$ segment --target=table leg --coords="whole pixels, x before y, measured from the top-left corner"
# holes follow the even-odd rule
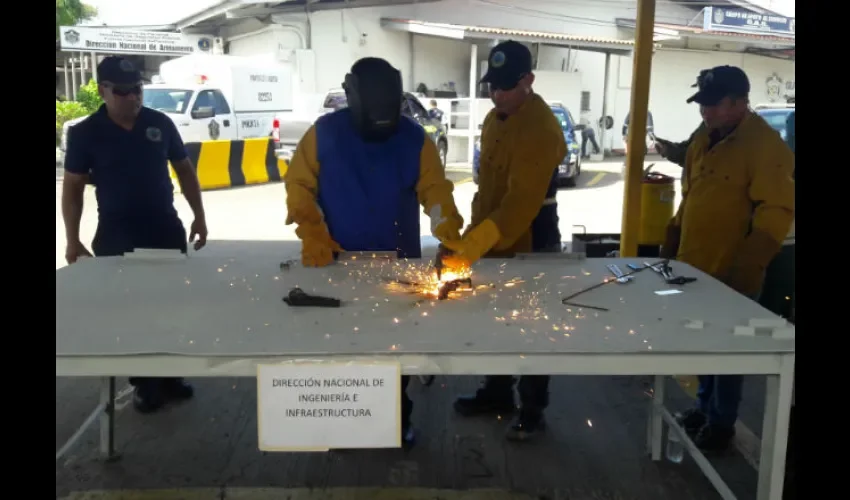
[[[662,456],[663,418],[660,409],[664,406],[665,394],[665,376],[661,375],[656,375],[654,379],[654,384],[652,396],[649,401],[649,413],[647,417],[647,448],[653,461],[660,461]]]
[[[758,489],[757,496],[758,500],[782,500],[786,456],[795,358],[795,354],[786,354],[781,356],[780,373],[776,375],[768,375],[766,383],[766,398],[758,476]]]
[[[104,409],[100,416],[100,449],[102,457],[108,461],[118,460],[119,456],[115,451],[114,438],[115,412],[116,377],[103,377],[100,395],[101,403]]]

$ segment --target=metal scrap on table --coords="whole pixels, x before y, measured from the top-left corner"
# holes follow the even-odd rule
[[[283,301],[288,305],[292,307],[315,307],[340,308],[342,303],[340,299],[309,294],[303,291],[301,288],[296,287],[291,289],[288,295],[283,298]]]

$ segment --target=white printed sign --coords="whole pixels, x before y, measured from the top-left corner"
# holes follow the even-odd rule
[[[62,51],[76,51],[106,53],[147,54],[156,55],[186,55],[196,53],[211,53],[213,42],[212,36],[187,34],[172,32],[146,31],[78,26],[69,27],[62,26],[60,30],[60,42]]]
[[[401,446],[400,427],[400,365],[396,363],[343,364],[323,363],[263,365],[258,366],[258,439],[260,451],[303,451],[366,448],[392,448]]]

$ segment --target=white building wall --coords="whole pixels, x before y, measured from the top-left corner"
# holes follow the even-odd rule
[[[447,90],[453,83],[454,90],[461,96],[468,96],[470,91],[469,79],[471,50],[469,43],[463,41],[433,37],[429,36],[413,35],[413,80],[408,88],[415,89],[420,83],[424,83],[429,89],[438,89]],[[481,57],[486,57],[486,51]]]
[[[755,104],[767,102],[767,80],[775,73],[784,81],[795,80],[795,62],[742,53],[670,49],[661,49],[654,54],[651,79],[649,108],[653,115],[656,135],[675,141],[686,139],[699,124],[700,118],[697,105],[684,102],[696,91],[691,86],[701,70],[726,64],[741,67],[747,74],[751,83],[751,102]],[[590,112],[586,114],[594,124],[601,117],[604,80],[605,54],[552,47],[541,47],[538,65],[538,70],[559,70],[570,61],[570,69],[581,74],[581,90],[590,92]],[[630,107],[632,70],[633,61],[631,57],[611,56],[611,64],[607,111],[614,119],[614,126],[606,136],[606,149],[622,150],[622,125]]]
[[[460,96],[469,96],[470,46],[468,42],[430,37],[383,29],[379,24],[382,17],[454,24],[487,26],[625,39],[634,36],[633,32],[616,27],[615,18],[635,18],[635,4],[628,2],[588,2],[584,0],[448,0],[438,3],[316,12],[309,15],[309,29],[304,15],[275,15],[274,22],[288,24],[285,30],[231,42],[231,53],[265,51],[276,46],[302,50],[296,57],[302,89],[320,94],[340,86],[346,72],[357,59],[367,56],[383,57],[401,71],[406,91],[414,91],[421,82],[430,89],[445,88],[452,81]],[[693,90],[690,86],[701,69],[724,64],[740,65],[751,77],[753,103],[766,100],[766,79],[775,72],[782,80],[794,79],[794,62],[732,52],[662,49],[654,55],[650,102],[658,136],[674,140],[685,139],[699,122],[698,109],[684,102]],[[605,54],[543,45],[538,56],[538,70],[576,72],[581,83],[575,92],[590,91],[590,111],[585,115],[595,123],[602,113]],[[606,149],[622,149],[621,127],[629,108],[632,65],[632,57],[612,56],[607,112],[614,117],[614,126],[607,135]],[[658,3],[656,21],[686,25],[695,16],[695,11],[678,5]],[[230,29],[227,36],[258,29],[262,25],[252,20]],[[695,43],[691,47],[732,48],[729,44]],[[487,50],[479,47],[479,60],[485,60]],[[580,109],[572,112],[578,118]]]
[[[635,18],[635,5],[625,2],[601,2],[597,5],[585,0],[525,0],[444,0],[443,2],[317,12],[310,14],[310,44],[315,56],[315,81],[317,93],[340,86],[345,73],[357,59],[367,56],[382,56],[400,70],[407,90],[413,91],[420,82],[433,89],[453,80],[460,95],[469,95],[469,44],[461,41],[441,39],[386,30],[379,25],[382,17],[454,24],[499,27],[617,38],[624,35],[613,20],[618,17]],[[659,4],[657,10],[658,22],[689,22],[695,12],[677,5]],[[303,14],[275,16],[275,22],[303,23]],[[602,65],[596,61],[597,70]]]

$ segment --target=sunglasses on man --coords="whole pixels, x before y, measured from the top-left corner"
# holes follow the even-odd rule
[[[117,96],[121,97],[125,97],[131,94],[138,96],[142,94],[142,87],[140,84],[130,85],[124,85],[104,84],[104,87],[111,89],[112,93]]]
[[[520,82],[528,73],[523,73],[517,78],[509,81],[493,82],[489,82],[489,89],[492,91],[509,91],[513,90],[518,86]]]

